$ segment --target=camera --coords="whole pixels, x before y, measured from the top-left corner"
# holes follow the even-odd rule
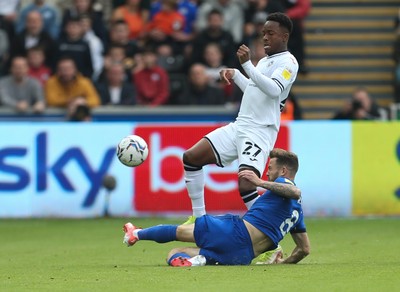
[[[353,100],[352,103],[352,110],[354,111],[362,108],[363,107],[362,103],[358,100]]]

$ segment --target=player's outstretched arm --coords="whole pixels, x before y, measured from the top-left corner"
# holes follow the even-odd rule
[[[266,181],[262,181],[262,183],[258,185],[258,186],[268,190],[285,198],[292,199],[296,199],[296,200],[300,199],[301,195],[301,190],[297,187],[293,185],[289,184],[272,182]]]
[[[286,264],[295,264],[299,262],[303,259],[310,254],[310,244],[308,236],[306,232],[301,232],[303,233],[293,233],[291,234],[293,239],[296,244],[296,246],[292,252],[290,256],[285,259],[281,258],[282,259],[277,259],[277,263]]]
[[[254,185],[271,191],[283,197],[291,199],[296,199],[296,200],[300,199],[301,195],[301,192],[299,188],[295,186],[290,184],[280,183],[265,181],[259,178],[253,171],[249,170],[243,170],[239,172],[239,178],[243,178],[254,184]]]
[[[243,91],[244,91],[249,82],[249,79],[242,74],[239,70],[230,68],[225,68],[220,71],[220,78],[222,82],[223,83],[228,85],[231,84],[230,80],[234,80],[234,81],[239,88]]]

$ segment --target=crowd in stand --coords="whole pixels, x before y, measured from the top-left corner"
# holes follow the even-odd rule
[[[222,85],[219,81],[219,69],[226,67],[239,67],[236,55],[237,46],[244,43],[252,48],[252,62],[257,63],[264,55],[259,33],[269,13],[280,11],[288,14],[296,24],[299,34],[292,37],[302,44],[301,22],[310,8],[310,0],[291,1],[287,0],[138,0],[72,0],[68,1],[46,0],[0,0],[0,106],[13,108],[18,112],[30,111],[39,113],[50,107],[64,108],[71,112],[71,119],[75,119],[76,110],[84,111],[102,105],[136,105],[157,106],[166,104],[183,105],[220,105],[240,102],[240,95],[236,87]],[[299,60],[301,70],[306,71],[302,65],[304,57],[302,46],[295,45],[290,48]]]

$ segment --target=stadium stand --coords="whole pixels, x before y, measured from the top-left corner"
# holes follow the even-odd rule
[[[306,34],[306,44],[307,66],[310,71],[308,75],[299,75],[293,89],[299,100],[302,109],[304,119],[330,119],[334,112],[343,105],[344,100],[348,98],[356,86],[363,86],[367,88],[379,105],[387,107],[393,102],[393,87],[392,82],[393,78],[394,62],[392,58],[392,44],[395,38],[394,29],[394,20],[398,12],[399,0],[384,0],[380,1],[370,0],[349,1],[343,0],[312,0],[312,11],[305,22]]]
[[[345,100],[349,98],[355,88],[362,86],[368,90],[379,105],[386,108],[390,118],[394,107],[390,107],[394,97],[393,82],[394,61],[392,55],[395,36],[394,27],[394,20],[398,13],[399,5],[399,0],[357,0],[353,1],[341,0],[312,0],[312,8],[304,26],[306,30],[306,66],[309,72],[299,75],[293,87],[293,91],[299,102],[303,119],[330,119],[337,110],[342,107]],[[182,92],[186,85],[186,70],[191,65],[187,63],[184,70],[179,64],[178,69],[165,68],[169,72],[171,93],[170,104],[173,108],[176,103],[175,96]],[[108,20],[112,10],[111,3],[124,1],[116,1],[96,0],[94,10],[104,10],[104,23],[109,24]],[[60,14],[72,4],[73,0],[48,0],[45,2],[59,8]],[[6,109],[2,108],[0,114],[3,119],[10,118]],[[20,0],[21,8],[33,0]],[[182,106],[179,111],[186,111],[186,107]],[[63,118],[58,113],[56,118]],[[99,110],[104,113],[106,109]],[[42,118],[47,117],[46,112]]]

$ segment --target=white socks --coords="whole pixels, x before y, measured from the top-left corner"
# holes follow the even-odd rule
[[[248,210],[249,209],[250,209],[255,202],[259,197],[258,192],[257,190],[251,190],[253,191],[241,192],[240,194],[242,198],[242,199],[245,204]]]
[[[202,216],[202,215],[206,214],[205,208],[204,193],[204,186],[205,186],[203,169],[199,169],[201,170],[189,171],[185,170],[184,173],[186,186],[188,191],[189,196],[192,202],[193,216],[198,217]]]

